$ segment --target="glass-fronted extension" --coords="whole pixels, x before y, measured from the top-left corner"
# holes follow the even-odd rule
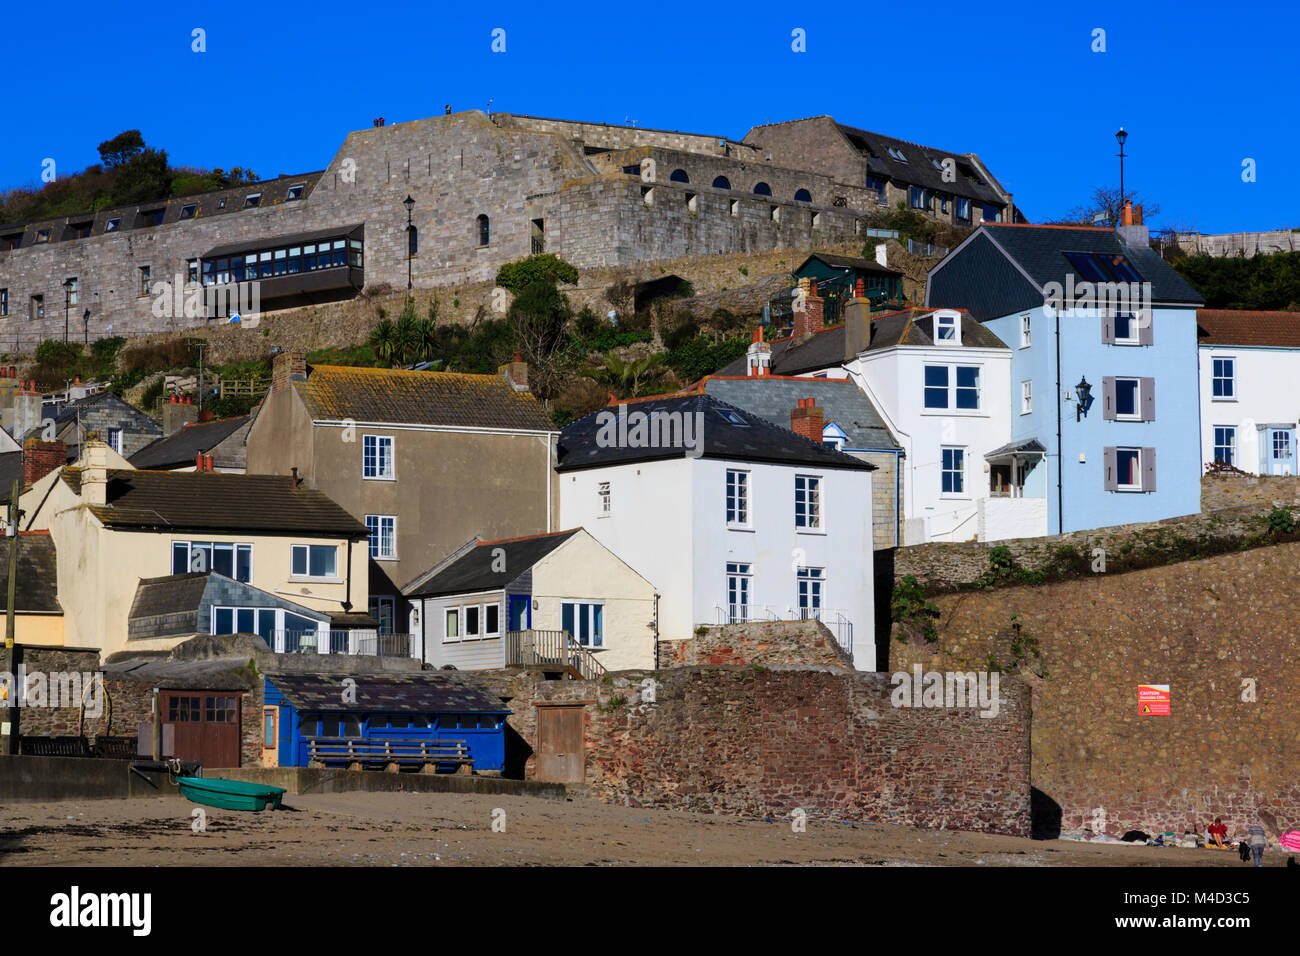
[[[346,298],[360,290],[364,283],[364,224],[220,246],[206,251],[190,268],[190,277],[205,286],[258,282],[263,306],[270,300],[299,299],[306,303]]]

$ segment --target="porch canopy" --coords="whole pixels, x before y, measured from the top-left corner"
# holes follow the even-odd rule
[[[990,452],[985,454],[984,458],[988,461],[992,462],[996,461],[1001,462],[1017,457],[1023,457],[1036,455],[1041,456],[1045,455],[1045,448],[1037,438],[1026,438],[1006,444]]]

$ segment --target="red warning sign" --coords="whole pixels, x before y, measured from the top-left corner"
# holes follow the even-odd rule
[[[1171,695],[1169,685],[1153,685],[1145,684],[1138,687],[1139,716],[1171,716]]]

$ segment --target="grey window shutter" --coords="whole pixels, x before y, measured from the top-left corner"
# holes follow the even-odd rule
[[[1114,315],[1103,314],[1102,319],[1102,340],[1103,344],[1114,344]]]
[[[1144,308],[1139,310],[1136,314],[1136,319],[1139,323],[1139,344],[1145,346],[1153,345],[1153,311],[1149,308]]]
[[[1104,462],[1105,488],[1106,491],[1118,491],[1117,468],[1117,460],[1116,447],[1112,446],[1108,446],[1104,448],[1104,454],[1103,458]]]
[[[1155,405],[1154,401],[1155,379],[1150,377],[1140,378],[1141,406],[1141,420],[1145,422],[1155,421]]]
[[[1156,488],[1156,449],[1152,447],[1143,447],[1141,451],[1142,455],[1143,475],[1143,492],[1154,492]]]
[[[1103,419],[1109,421],[1115,421],[1116,378],[1112,376],[1104,376],[1102,380]]]

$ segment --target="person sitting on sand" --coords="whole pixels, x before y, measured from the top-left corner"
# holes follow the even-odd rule
[[[1220,817],[1216,816],[1213,823],[1207,829],[1211,842],[1209,845],[1211,848],[1224,849],[1229,849],[1226,838],[1227,832],[1227,827],[1223,823]]]

